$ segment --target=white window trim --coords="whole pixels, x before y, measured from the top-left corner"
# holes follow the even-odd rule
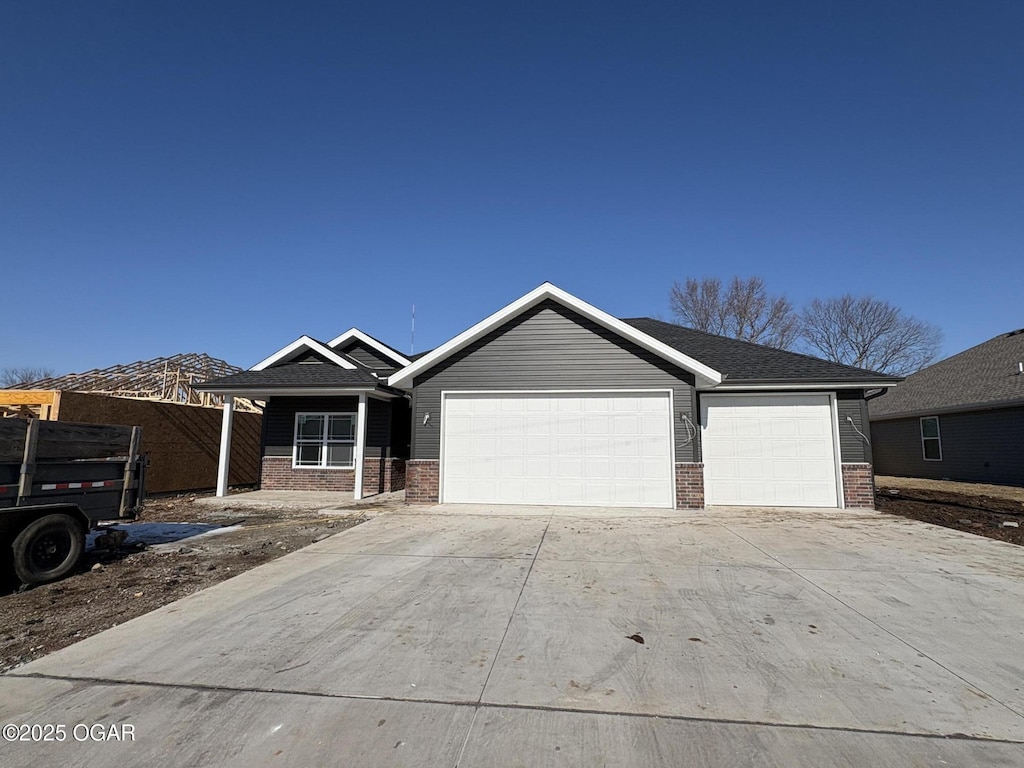
[[[922,457],[923,461],[941,462],[943,458],[940,421],[939,416],[933,415],[931,416],[924,416],[919,418],[919,428],[921,443]],[[937,442],[938,448],[938,458],[928,458],[925,451],[925,440],[933,440]],[[935,421],[936,433],[936,437],[924,437],[923,421],[932,419]]]
[[[337,470],[345,470],[350,471],[356,468],[356,449],[358,438],[358,414],[354,412],[297,412],[294,417],[292,467],[294,469]],[[345,445],[350,441],[336,440],[327,441],[326,434],[329,416],[350,416],[356,428],[356,432],[351,443],[353,447],[353,457],[352,464],[343,466],[331,466],[326,464],[327,456],[327,451],[323,450],[321,463],[317,465],[299,464],[298,459],[299,436],[298,431],[300,417],[324,417],[324,436],[319,444],[324,448],[331,443]],[[313,444],[311,440],[303,444]]]

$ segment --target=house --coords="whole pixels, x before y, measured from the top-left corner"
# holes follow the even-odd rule
[[[879,474],[1024,486],[1024,329],[1003,334],[913,374],[898,388],[872,400],[869,407],[871,427],[875,445],[875,466]]]
[[[265,400],[262,488],[354,490],[356,497],[405,487],[408,502],[552,504],[627,507],[700,508],[709,505],[872,507],[873,483],[865,390],[894,385],[899,379],[802,355],[711,335],[650,319],[620,320],[547,282],[432,351],[411,359],[355,328],[326,344],[304,336],[247,371],[203,384],[208,392]],[[225,409],[222,449],[230,443],[231,408]]]

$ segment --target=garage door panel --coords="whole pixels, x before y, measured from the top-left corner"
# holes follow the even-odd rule
[[[832,424],[831,401],[826,394],[759,396],[707,396],[702,403],[702,431],[705,472],[705,490],[708,503],[718,505],[837,506],[837,472]]]
[[[467,502],[611,505],[673,507],[674,491],[670,400],[667,393],[610,395],[605,394],[449,395],[445,399],[442,493],[446,502]],[[483,455],[489,456],[489,461],[470,460]]]

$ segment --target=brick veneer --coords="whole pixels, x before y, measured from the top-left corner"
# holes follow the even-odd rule
[[[406,462],[406,503],[437,503],[439,499],[439,460],[417,460],[411,459]]]
[[[676,506],[680,509],[704,509],[704,484],[703,471],[704,465],[700,463],[675,463]]]
[[[262,469],[260,487],[266,490],[308,490],[331,491],[353,491],[355,470],[303,468],[292,468],[292,457],[277,457],[265,456],[262,460]]]
[[[873,478],[873,466],[868,463],[845,463],[841,465],[844,497],[844,502],[846,507],[875,509],[875,490]]]
[[[394,458],[367,458],[364,462],[364,474],[363,481],[364,495],[390,492],[404,489],[406,481],[406,460]]]
[[[293,468],[291,457],[273,457],[265,456],[262,460],[261,488],[268,490],[354,491],[355,470],[304,468]],[[366,458],[364,462],[364,475],[363,480],[364,496],[405,488],[406,472],[404,459],[394,459]]]

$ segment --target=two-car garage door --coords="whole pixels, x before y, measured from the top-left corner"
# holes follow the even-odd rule
[[[667,391],[627,393],[579,392],[555,393],[445,393],[443,410],[441,499],[446,503],[536,504],[671,508],[674,504],[674,474],[670,396]]]

